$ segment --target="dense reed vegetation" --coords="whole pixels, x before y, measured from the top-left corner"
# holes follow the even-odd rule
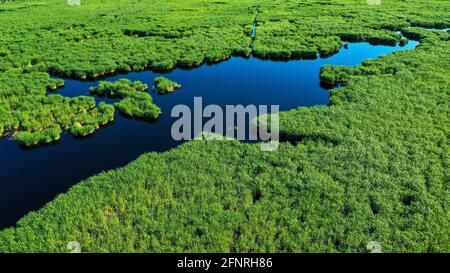
[[[81,131],[86,132],[86,126],[91,133],[101,125],[114,119],[114,108],[109,105],[102,105],[97,107],[94,98],[84,96],[73,98],[69,98],[58,95],[46,95],[47,90],[53,90],[62,85],[62,81],[49,79],[49,75],[41,72],[37,73],[29,73],[19,74],[14,71],[6,71],[0,74],[0,117],[0,133],[12,132],[14,137],[22,144],[28,146],[54,141],[60,139],[61,128],[71,132],[75,135],[86,135],[77,133]]]
[[[36,251],[65,252],[68,241],[79,241],[83,251],[170,252],[267,252],[364,252],[369,241],[379,241],[384,252],[449,252],[449,163],[450,39],[448,33],[421,29],[449,27],[449,1],[382,1],[382,6],[368,6],[365,1],[335,0],[308,1],[254,0],[224,1],[91,1],[79,7],[69,7],[47,0],[25,9],[22,2],[1,4],[0,29],[0,131],[41,132],[38,136],[22,135],[26,142],[56,140],[57,124],[64,128],[86,128],[80,117],[97,120],[112,109],[107,105],[96,106],[90,98],[71,99],[56,95],[45,95],[47,90],[59,85],[47,73],[87,79],[116,71],[128,71],[150,67],[164,69],[222,59],[232,54],[249,55],[251,26],[256,17],[258,28],[253,47],[255,56],[270,58],[314,57],[318,54],[327,55],[339,49],[342,40],[393,44],[403,39],[396,31],[401,30],[407,38],[421,39],[421,45],[413,51],[397,52],[375,60],[370,60],[355,68],[323,67],[321,79],[331,85],[344,85],[332,91],[330,106],[296,109],[279,115],[283,142],[275,152],[261,152],[259,145],[243,144],[236,141],[193,141],[165,153],[147,153],[124,168],[100,174],[80,183],[39,211],[31,213],[18,222],[17,227],[0,231],[0,252],[23,252]],[[123,107],[136,107],[125,98]],[[55,131],[45,137],[48,128]]]
[[[131,117],[152,120],[158,118],[161,112],[160,108],[155,105],[150,94],[146,92],[149,86],[139,81],[132,82],[127,79],[121,79],[115,82],[109,82],[101,81],[97,87],[90,88],[90,93],[103,97],[116,98],[122,99],[115,105],[119,112]]]
[[[164,77],[158,77],[154,79],[154,86],[153,88],[160,94],[167,94],[174,91],[179,88],[181,88],[181,85],[178,83],[170,80]]]
[[[58,126],[78,133],[79,129],[72,129],[77,113],[68,108],[66,100],[58,98],[50,99],[44,97],[47,91],[55,90],[64,83],[60,80],[54,80],[48,75],[81,79],[96,78],[107,74],[147,69],[167,70],[177,66],[192,67],[207,62],[216,62],[234,55],[248,56],[252,50],[254,55],[261,58],[283,59],[296,58],[315,58],[318,54],[325,56],[335,53],[342,45],[342,41],[368,41],[372,43],[393,44],[406,41],[398,31],[417,33],[411,27],[441,28],[450,26],[450,20],[445,2],[436,0],[425,3],[418,1],[389,1],[379,6],[370,6],[364,1],[331,0],[327,1],[244,0],[216,1],[191,0],[153,1],[103,1],[95,0],[83,2],[81,6],[71,6],[62,1],[50,0],[40,1],[27,0],[0,3],[0,22],[2,26],[0,44],[0,114],[0,133],[21,131],[41,134],[43,130]],[[148,116],[144,108],[149,106],[153,117],[157,110],[146,100],[140,100],[136,109],[131,106],[134,102],[127,98],[116,106],[121,112],[134,116]],[[35,109],[48,109],[53,107],[66,113],[63,124],[53,113],[36,113]],[[98,125],[90,124],[82,132],[92,132]],[[28,119],[36,121],[32,129],[26,125]],[[258,29],[256,37],[252,36],[254,22]],[[21,107],[23,100],[34,107]],[[91,118],[99,114],[94,111]],[[45,139],[36,135],[34,139]],[[93,111],[94,107],[84,110]]]

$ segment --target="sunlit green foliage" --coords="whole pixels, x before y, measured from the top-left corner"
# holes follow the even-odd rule
[[[348,80],[350,75],[354,73],[355,69],[351,67],[339,66],[325,66],[321,68],[321,74],[320,72],[321,81],[327,85],[332,86],[336,86],[344,83]]]
[[[325,57],[338,51],[341,46],[341,41],[354,42],[368,42],[375,44],[394,45],[398,42],[405,43],[398,31],[414,26],[433,28],[443,28],[450,25],[450,20],[448,14],[448,7],[446,1],[427,1],[426,3],[418,1],[381,1],[382,5],[368,5],[366,1],[333,0],[319,1],[310,0],[306,1],[288,1],[277,0],[273,1],[261,1],[256,18],[257,32],[254,43],[254,55],[264,58],[278,59],[301,58],[312,58],[319,54]]]
[[[27,0],[0,3],[0,38],[0,122],[6,131],[16,132],[24,130],[21,115],[36,117],[30,111],[36,108],[53,108],[64,109],[63,101],[56,99],[49,103],[43,103],[45,93],[62,86],[63,80],[54,80],[49,76],[71,77],[79,79],[97,78],[107,74],[147,69],[167,70],[177,66],[192,67],[207,62],[215,62],[226,59],[232,55],[248,56],[253,48],[253,55],[262,58],[282,59],[297,58],[315,58],[318,54],[325,56],[338,52],[343,40],[390,44],[406,42],[397,31],[401,30],[410,39],[423,37],[427,31],[418,32],[416,27],[442,28],[450,26],[447,3],[443,1],[385,1],[379,6],[369,6],[366,1],[332,0],[323,1],[269,0],[234,0],[224,1],[202,0],[144,0],[140,1],[118,0],[99,0],[83,1],[81,6],[69,6],[65,1],[49,0],[37,1]],[[59,124],[64,130],[74,122],[74,114],[65,108],[63,121],[49,115],[39,130]],[[120,108],[130,113],[142,112],[142,102],[136,107],[140,111],[130,111],[131,104],[123,102]],[[24,100],[36,107],[17,107]],[[253,23],[257,24],[257,35],[252,39]]]
[[[152,102],[151,98],[149,94],[145,94],[147,98],[140,99],[130,98],[126,98],[122,100],[115,105],[119,112],[120,112],[131,117],[141,118],[143,119],[152,120],[158,118],[161,112],[159,108],[154,104]]]
[[[101,101],[98,105],[98,110],[99,114],[97,118],[97,124],[101,125],[105,125],[114,120],[115,111],[113,106],[102,102]]]
[[[123,98],[131,96],[137,92],[146,92],[148,89],[148,85],[138,81],[133,82],[125,78],[119,80],[114,82],[102,81],[99,82],[98,86],[89,89],[90,93],[97,95],[101,97],[118,98]]]
[[[127,79],[121,79],[115,82],[110,82],[100,81],[98,86],[90,88],[90,92],[99,96],[121,99],[115,106],[119,112],[128,116],[138,118],[150,120],[158,118],[161,112],[160,108],[155,105],[150,94],[146,92],[148,90],[148,86],[139,81],[132,82]]]
[[[0,232],[0,251],[40,251],[65,252],[67,241],[80,241],[83,251],[160,252],[174,251],[247,252],[364,252],[369,241],[375,240],[381,243],[384,252],[447,252],[449,243],[448,206],[449,202],[448,177],[449,92],[450,42],[430,37],[418,49],[389,55],[364,64],[378,74],[349,76],[344,87],[333,91],[330,107],[300,108],[280,115],[282,139],[290,139],[274,152],[261,152],[258,145],[242,144],[236,141],[214,142],[194,141],[165,153],[148,153],[124,168],[99,175],[77,185],[36,213],[31,213],[20,221],[18,227]],[[398,70],[386,69],[393,66]]]
[[[85,136],[93,134],[97,128],[94,125],[90,124],[83,125],[79,122],[75,122],[72,127],[70,131],[74,136]]]
[[[107,118],[103,111],[97,108],[93,97],[85,97],[69,98],[58,95],[47,95],[47,90],[53,90],[62,84],[62,80],[53,80],[45,73],[17,73],[17,71],[12,70],[0,73],[0,85],[2,89],[0,91],[0,122],[2,129],[0,135],[5,132],[13,132],[12,136],[18,140],[21,144],[28,145],[35,145],[39,143],[45,143],[59,139],[59,134],[53,134],[57,128],[61,128],[65,130],[71,131],[72,125],[77,121],[81,119],[89,119],[91,124],[98,128],[99,123],[94,122],[97,118],[101,116],[112,122],[114,116],[109,113]]]
[[[158,77],[154,79],[154,89],[158,91],[159,94],[166,94],[172,92],[181,87],[181,85],[164,77]]]
[[[17,133],[16,138],[19,143],[26,146],[32,146],[36,145],[40,143],[49,143],[60,139],[62,130],[61,131],[61,126],[57,125],[52,126],[52,127],[44,129],[40,131],[34,132],[25,131]]]
[[[113,106],[105,103],[101,101],[96,109],[95,107],[90,113],[79,113],[75,118],[72,124],[65,124],[66,128],[75,136],[85,136],[93,134],[101,125],[105,125],[110,122],[114,120],[115,110]],[[85,98],[92,99],[90,96]],[[82,96],[78,98],[83,98]]]
[[[51,127],[53,121],[44,115],[35,115],[45,127],[31,123],[34,119],[21,117],[42,107],[66,111],[61,105],[70,104],[71,99],[44,94],[51,81],[45,72],[83,78],[110,72],[141,69],[148,65],[154,68],[170,68],[179,63],[188,65],[238,52],[248,52],[251,41],[249,35],[252,23],[256,19],[258,29],[254,43],[255,55],[286,58],[329,53],[339,48],[339,39],[344,40],[392,43],[400,40],[399,29],[408,39],[421,39],[421,45],[413,51],[398,52],[366,62],[355,68],[323,68],[320,76],[331,84],[343,84],[342,88],[332,90],[330,106],[299,108],[279,115],[283,142],[276,152],[261,152],[259,145],[240,143],[236,141],[216,142],[193,141],[164,153],[148,153],[124,168],[100,174],[80,183],[39,211],[31,213],[18,222],[17,227],[0,232],[0,252],[67,252],[67,242],[78,241],[85,252],[356,252],[365,252],[369,241],[380,241],[383,252],[449,252],[449,137],[450,41],[448,33],[407,27],[449,27],[449,1],[383,1],[381,6],[368,6],[365,1],[336,0],[306,1],[257,0],[221,1],[90,1],[80,7],[68,7],[46,0],[27,10],[18,3],[3,4],[10,11],[1,13],[0,68],[0,122],[7,131],[25,126],[32,132]],[[93,112],[91,102],[82,100],[71,106],[83,115]],[[83,127],[82,121],[69,118],[63,123],[72,128]]]

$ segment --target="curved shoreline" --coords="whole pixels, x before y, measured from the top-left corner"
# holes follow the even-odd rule
[[[116,69],[112,71],[100,73],[99,75],[82,78],[67,75],[51,69],[46,72],[52,77],[60,79],[66,79],[84,81],[88,82],[101,80],[110,77],[120,75],[126,75],[130,73],[146,71],[151,71],[161,73],[168,73],[177,69],[188,70],[196,69],[205,65],[215,65],[228,61],[231,57],[252,58],[256,58],[261,60],[280,61],[284,62],[294,60],[308,60],[320,58],[325,58],[333,56],[339,53],[341,49],[349,44],[360,43],[368,43],[374,46],[390,46],[394,47],[399,45],[401,38],[392,43],[375,42],[368,39],[351,40],[340,37],[340,46],[337,50],[333,51],[328,54],[322,54],[318,51],[313,54],[296,55],[286,58],[280,58],[270,53],[265,57],[261,57],[261,53],[254,52],[250,46],[250,53],[246,54],[241,51],[232,51],[228,54],[223,56],[219,59],[209,60],[205,58],[200,62],[195,64],[187,65],[177,62],[172,66],[168,67],[155,67],[149,62],[139,69],[130,69],[124,70]],[[404,33],[405,28],[398,30],[402,35],[412,41],[421,43],[422,37],[409,36],[408,33]],[[417,28],[425,30],[435,30],[411,26],[406,28]],[[444,31],[448,29],[435,29],[438,31]]]

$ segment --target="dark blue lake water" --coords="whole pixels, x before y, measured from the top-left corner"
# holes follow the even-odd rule
[[[320,68],[325,64],[353,66],[360,64],[364,59],[373,58],[396,51],[413,49],[419,44],[411,40],[405,47],[373,46],[366,43],[350,44],[348,49],[343,49],[337,54],[326,59],[306,60],[299,60],[284,62],[266,61],[253,58],[246,59],[235,57],[223,63],[212,65],[206,65],[190,70],[177,69],[164,75],[172,80],[181,83],[183,87],[173,93],[161,96],[151,91],[155,103],[162,109],[163,113],[159,120],[154,123],[125,118],[117,115],[114,123],[97,131],[93,137],[77,139],[65,133],[59,143],[32,149],[23,149],[14,141],[5,138],[0,140],[0,229],[14,225],[17,220],[29,212],[40,208],[79,181],[105,170],[113,169],[125,165],[145,152],[154,151],[165,151],[182,143],[172,140],[170,133],[171,126],[176,119],[169,117],[172,107],[178,104],[193,105],[193,97],[198,96],[203,97],[203,104],[232,105],[279,105],[281,112],[302,106],[328,105],[330,92],[320,86],[319,75]],[[66,80],[65,85],[58,93],[67,96],[89,95],[88,89],[98,83]],[[154,78],[162,74],[147,71],[109,77],[105,80],[112,81],[125,77],[131,80],[139,80],[152,86]]]

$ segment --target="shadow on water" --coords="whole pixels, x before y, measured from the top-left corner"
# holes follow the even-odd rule
[[[117,114],[115,122],[99,130],[92,137],[77,139],[65,132],[58,143],[33,149],[21,149],[16,142],[5,138],[0,141],[0,172],[2,176],[0,183],[0,228],[13,226],[17,220],[30,211],[38,209],[77,182],[102,171],[123,166],[145,152],[153,151],[162,152],[181,144],[171,139],[170,129],[176,118],[171,118],[170,113],[173,105],[182,104],[193,107],[193,97],[203,97],[203,105],[216,104],[224,109],[225,105],[279,105],[281,112],[302,106],[328,105],[330,93],[320,85],[319,72],[323,64],[355,66],[361,63],[364,59],[373,58],[396,51],[414,49],[419,43],[411,41],[403,47],[375,46],[364,43],[349,44],[348,49],[342,48],[338,54],[323,59],[307,60],[297,60],[285,62],[266,61],[254,58],[245,58],[233,57],[226,61],[215,65],[205,65],[192,70],[177,69],[163,75],[182,84],[182,88],[168,95],[161,96],[151,91],[154,100],[164,113],[154,124],[124,117]],[[98,82],[85,82],[73,80],[65,80],[65,87],[56,92],[69,97],[88,95],[89,87],[95,86]],[[145,71],[107,77],[108,82],[123,78],[127,78],[133,81],[139,80],[152,86],[154,78],[162,74],[149,71]],[[96,97],[97,101],[104,100]]]

